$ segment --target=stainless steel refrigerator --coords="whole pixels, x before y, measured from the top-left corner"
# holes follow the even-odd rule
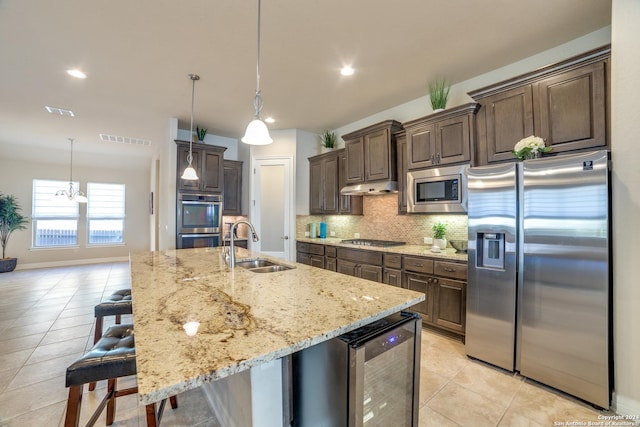
[[[612,341],[609,159],[606,150],[468,169],[468,272],[466,341],[465,346],[467,355],[511,371],[519,371],[522,375],[561,390],[603,408],[610,407],[612,373]]]

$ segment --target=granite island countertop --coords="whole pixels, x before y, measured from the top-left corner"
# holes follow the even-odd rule
[[[270,273],[257,273],[238,267],[230,270],[224,261],[221,248],[201,248],[130,254],[132,284],[133,318],[135,329],[138,393],[141,404],[157,402],[170,396],[288,355],[337,336],[423,301],[424,294],[300,264],[286,262],[238,248],[238,259],[258,256],[296,267],[290,270]],[[195,335],[188,335],[184,326],[190,322],[199,322]]]
[[[456,252],[452,247],[445,250],[437,253],[431,251],[431,245],[413,245],[409,244],[397,246],[390,246],[386,247],[358,245],[342,243],[343,239],[334,237],[324,238],[317,238],[299,237],[295,240],[299,242],[312,243],[342,247],[346,247],[388,253],[422,256],[452,261],[467,262],[469,254]]]

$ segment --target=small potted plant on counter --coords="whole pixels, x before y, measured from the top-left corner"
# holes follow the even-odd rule
[[[2,248],[2,257],[0,260],[0,273],[10,272],[15,269],[17,262],[17,258],[5,257],[5,251],[8,240],[13,231],[25,229],[28,221],[25,217],[20,214],[21,209],[15,197],[11,195],[5,195],[0,194],[0,241]]]
[[[445,237],[446,233],[447,223],[438,222],[438,223],[433,224],[432,228],[434,241],[433,243],[434,247],[439,247],[441,251],[446,249],[447,242]]]

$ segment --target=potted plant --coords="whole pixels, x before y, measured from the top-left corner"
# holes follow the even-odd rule
[[[428,86],[430,99],[432,107],[435,112],[445,110],[450,90],[450,87],[447,82],[445,78],[440,78],[429,82]]]
[[[321,140],[322,146],[325,150],[323,151],[328,151],[333,149],[335,146],[337,138],[335,133],[327,130],[325,130],[323,134],[321,136]]]
[[[532,159],[540,157],[544,153],[552,152],[552,147],[547,147],[543,139],[532,135],[531,136],[524,138],[517,142],[512,151],[512,154],[520,160]]]
[[[433,233],[434,245],[440,248],[440,250],[445,250],[447,243],[445,236],[446,236],[446,232],[447,224],[445,223],[440,222],[433,224],[432,229]]]
[[[25,229],[28,221],[25,217],[20,214],[21,209],[15,197],[11,195],[4,196],[0,193],[0,242],[2,246],[2,257],[0,260],[0,273],[9,272],[15,269],[17,262],[17,258],[13,258],[5,257],[5,251],[8,240],[13,231],[18,230]]]
[[[199,142],[203,142],[206,135],[208,129],[206,128],[202,128],[196,127],[196,134],[198,141]]]

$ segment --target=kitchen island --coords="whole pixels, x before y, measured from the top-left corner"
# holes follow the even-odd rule
[[[303,349],[325,341],[404,309],[424,300],[424,294],[299,264],[276,262],[296,268],[279,272],[259,273],[239,267],[231,269],[225,263],[222,248],[202,248],[131,254],[130,258],[132,282],[133,316],[135,331],[139,402],[144,405],[157,402],[179,393],[271,362]],[[260,255],[238,248],[238,260]]]

